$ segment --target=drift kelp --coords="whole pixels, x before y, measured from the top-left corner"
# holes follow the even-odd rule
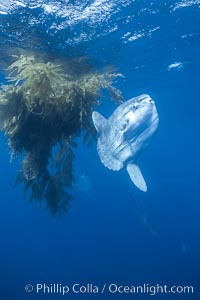
[[[67,210],[71,197],[65,188],[72,188],[74,183],[73,170],[73,149],[76,145],[73,138],[80,136],[82,129],[85,133],[84,141],[89,142],[90,138],[95,136],[95,129],[91,119],[93,108],[98,104],[101,97],[101,90],[106,89],[114,100],[118,102],[122,100],[121,92],[112,85],[114,80],[122,75],[111,72],[106,72],[102,74],[92,71],[80,72],[80,75],[74,74],[70,70],[64,71],[61,65],[50,62],[45,62],[32,56],[27,57],[22,55],[19,57],[13,57],[16,59],[8,68],[8,74],[7,79],[9,84],[3,86],[0,92],[0,128],[7,136],[12,156],[17,156],[25,153],[17,178],[17,183],[24,182],[25,191],[30,190],[30,197],[31,201],[35,200],[41,203],[45,199],[47,207],[51,210],[52,214],[57,214]],[[55,168],[49,168],[50,161],[54,167]],[[51,150],[57,148],[57,153]]]

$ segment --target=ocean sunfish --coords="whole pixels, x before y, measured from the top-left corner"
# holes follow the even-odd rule
[[[97,131],[100,135],[97,142],[97,149],[101,161],[105,166],[111,170],[117,171],[125,167],[133,183],[141,190],[145,192],[147,191],[147,186],[140,169],[137,164],[137,159],[141,152],[149,146],[152,135],[154,134],[158,126],[159,119],[155,103],[149,95],[144,94],[127,101],[118,106],[108,119],[104,118],[102,115],[95,111],[92,114],[92,120]]]

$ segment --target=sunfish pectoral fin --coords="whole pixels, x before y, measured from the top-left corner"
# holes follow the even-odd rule
[[[106,118],[105,118],[99,113],[95,111],[92,114],[92,119],[95,127],[97,131],[101,133],[105,128],[107,124],[107,122]]]
[[[132,163],[128,163],[127,166],[127,171],[133,183],[141,190],[145,192],[147,191],[147,186],[140,169],[136,164]]]

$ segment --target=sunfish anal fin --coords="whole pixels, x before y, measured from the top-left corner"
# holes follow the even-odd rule
[[[105,117],[104,117],[99,113],[95,111],[92,114],[92,119],[95,127],[97,131],[101,133],[105,128],[107,124],[107,121]]]
[[[147,186],[140,169],[136,164],[132,163],[128,163],[127,166],[127,171],[133,183],[141,190],[145,192],[147,191]]]

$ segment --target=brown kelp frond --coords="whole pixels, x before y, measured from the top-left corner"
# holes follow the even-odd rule
[[[24,102],[29,110],[34,113],[39,114],[43,112],[44,107],[46,98],[57,99],[60,95],[60,87],[66,80],[66,75],[62,71],[60,65],[51,63],[38,62],[33,56],[29,57],[24,57],[22,54],[15,62],[8,67],[9,75],[8,73],[7,79],[11,82],[13,82],[15,86],[22,86],[24,97]],[[37,109],[38,106],[42,106],[40,110]]]
[[[57,83],[57,81],[61,81],[65,77],[63,73],[62,74],[61,66],[57,64],[50,63],[50,62],[46,63],[37,61],[34,56],[31,56],[27,57],[23,55],[22,55],[18,57],[16,56],[17,60],[8,67],[9,75],[8,73],[7,79],[12,82],[14,82],[16,86],[17,85],[22,82],[26,80],[25,86],[30,87],[40,80],[44,81],[48,81],[52,84]]]
[[[89,93],[92,96],[96,97],[100,96],[99,93],[101,89],[104,89],[109,91],[110,93],[112,90],[112,99],[117,102],[121,102],[123,101],[123,97],[122,96],[121,91],[120,91],[113,87],[113,82],[116,78],[123,77],[123,75],[119,73],[114,73],[106,72],[108,73],[101,74],[97,73],[93,74],[88,74],[79,79],[78,83],[77,81],[77,86],[80,90],[82,95],[85,96]]]
[[[13,76],[11,76],[12,73],[15,72],[18,74],[20,74],[26,67],[31,65],[34,61],[35,60],[34,56],[25,56],[23,55],[19,56],[13,55],[11,56],[15,58],[14,64],[13,62],[8,68],[9,73],[10,72],[10,76],[12,77],[8,77],[10,80],[15,81],[19,79],[18,77],[16,78]]]
[[[45,195],[46,203],[47,207],[51,212],[53,216],[56,215],[62,215],[62,214],[67,212],[69,207],[70,207],[70,203],[73,198],[73,197],[66,192],[62,183],[57,176],[52,176],[48,183],[48,184]]]
[[[20,100],[21,96],[20,93],[17,88],[15,88],[12,86],[3,86],[1,91],[0,92],[0,129],[6,131],[4,132],[8,135],[12,135],[16,129],[18,125],[18,119],[20,118],[21,112],[22,107],[21,106]]]
[[[33,56],[22,56],[14,56],[15,60],[8,68],[8,85],[4,85],[0,91],[0,129],[4,132],[7,137],[12,154],[16,156],[23,154],[24,156],[16,182],[24,182],[24,191],[29,193],[31,201],[46,202],[47,208],[51,211],[53,215],[60,214],[68,209],[71,198],[68,190],[72,190],[75,180],[73,174],[74,148],[77,146],[74,139],[80,135],[83,130],[85,133],[84,142],[89,143],[95,136],[96,132],[92,120],[92,114],[94,107],[98,105],[103,95],[102,90],[106,90],[114,101],[121,102],[122,98],[121,92],[113,86],[113,82],[122,75],[118,73],[108,71],[102,74],[92,70],[87,66],[86,71],[82,66],[80,74],[76,74],[64,71],[61,64],[56,64],[52,62],[46,62]]]

